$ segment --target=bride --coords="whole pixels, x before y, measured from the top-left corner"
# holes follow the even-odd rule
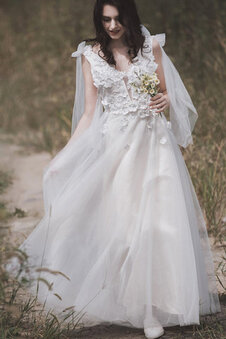
[[[71,307],[76,311],[84,311],[83,321],[85,326],[100,324],[117,324],[144,329],[146,338],[156,338],[162,335],[166,326],[200,324],[200,315],[215,313],[220,310],[212,257],[206,226],[199,203],[179,146],[186,147],[192,143],[192,133],[197,117],[197,113],[178,73],[163,49],[166,34],[152,35],[140,22],[134,0],[97,0],[94,7],[94,22],[97,38],[81,42],[72,56],[77,58],[76,67],[76,92],[72,123],[72,135],[67,145],[56,155],[45,169],[43,179],[43,194],[45,215],[20,248],[27,253],[32,275],[39,280],[38,299],[58,313]],[[170,122],[165,118],[164,110],[169,107]],[[45,280],[52,284],[49,290]]]

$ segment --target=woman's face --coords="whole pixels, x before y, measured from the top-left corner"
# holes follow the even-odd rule
[[[103,8],[102,19],[103,26],[106,32],[110,37],[112,39],[116,40],[121,38],[125,32],[125,28],[124,27],[119,21],[119,13],[117,8],[113,6],[105,4]]]

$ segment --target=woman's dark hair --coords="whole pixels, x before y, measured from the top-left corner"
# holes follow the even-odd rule
[[[93,41],[95,46],[98,42],[100,45],[100,49],[98,53],[100,57],[100,52],[102,52],[106,61],[111,65],[116,65],[114,57],[109,47],[109,44],[111,39],[105,30],[102,23],[102,19],[103,7],[108,4],[117,8],[119,13],[119,21],[125,28],[125,41],[128,47],[128,53],[131,61],[136,57],[139,50],[142,51],[145,38],[142,34],[141,27],[141,23],[138,14],[135,2],[134,0],[96,0],[94,7],[93,15],[93,19],[96,32],[96,37],[93,39],[86,39],[86,41]]]

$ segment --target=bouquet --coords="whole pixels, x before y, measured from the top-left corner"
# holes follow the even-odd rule
[[[146,74],[148,73],[143,73],[140,75],[138,75],[138,77],[139,81],[137,82],[132,83],[133,86],[137,88],[135,89],[140,93],[144,93],[148,94],[152,97],[156,95],[159,91],[159,87],[160,81],[155,71],[152,75]]]
[[[157,72],[153,72],[152,75],[145,73],[137,74],[137,80],[131,84],[137,89],[135,90],[139,93],[143,93],[149,95],[153,97],[159,92],[160,88],[159,86],[160,82],[156,73]],[[150,108],[149,107],[149,112],[143,115],[146,116],[150,116],[151,114],[152,118],[154,118],[160,114],[162,117],[162,113],[156,113],[156,109]],[[151,118],[151,121],[148,125],[149,128],[152,128],[153,122],[154,122]]]

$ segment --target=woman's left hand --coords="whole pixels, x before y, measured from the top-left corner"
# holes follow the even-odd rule
[[[158,113],[162,112],[167,108],[169,107],[169,98],[167,93],[163,94],[164,93],[159,93],[157,94],[151,98],[150,107],[152,109],[156,109],[156,113]]]

